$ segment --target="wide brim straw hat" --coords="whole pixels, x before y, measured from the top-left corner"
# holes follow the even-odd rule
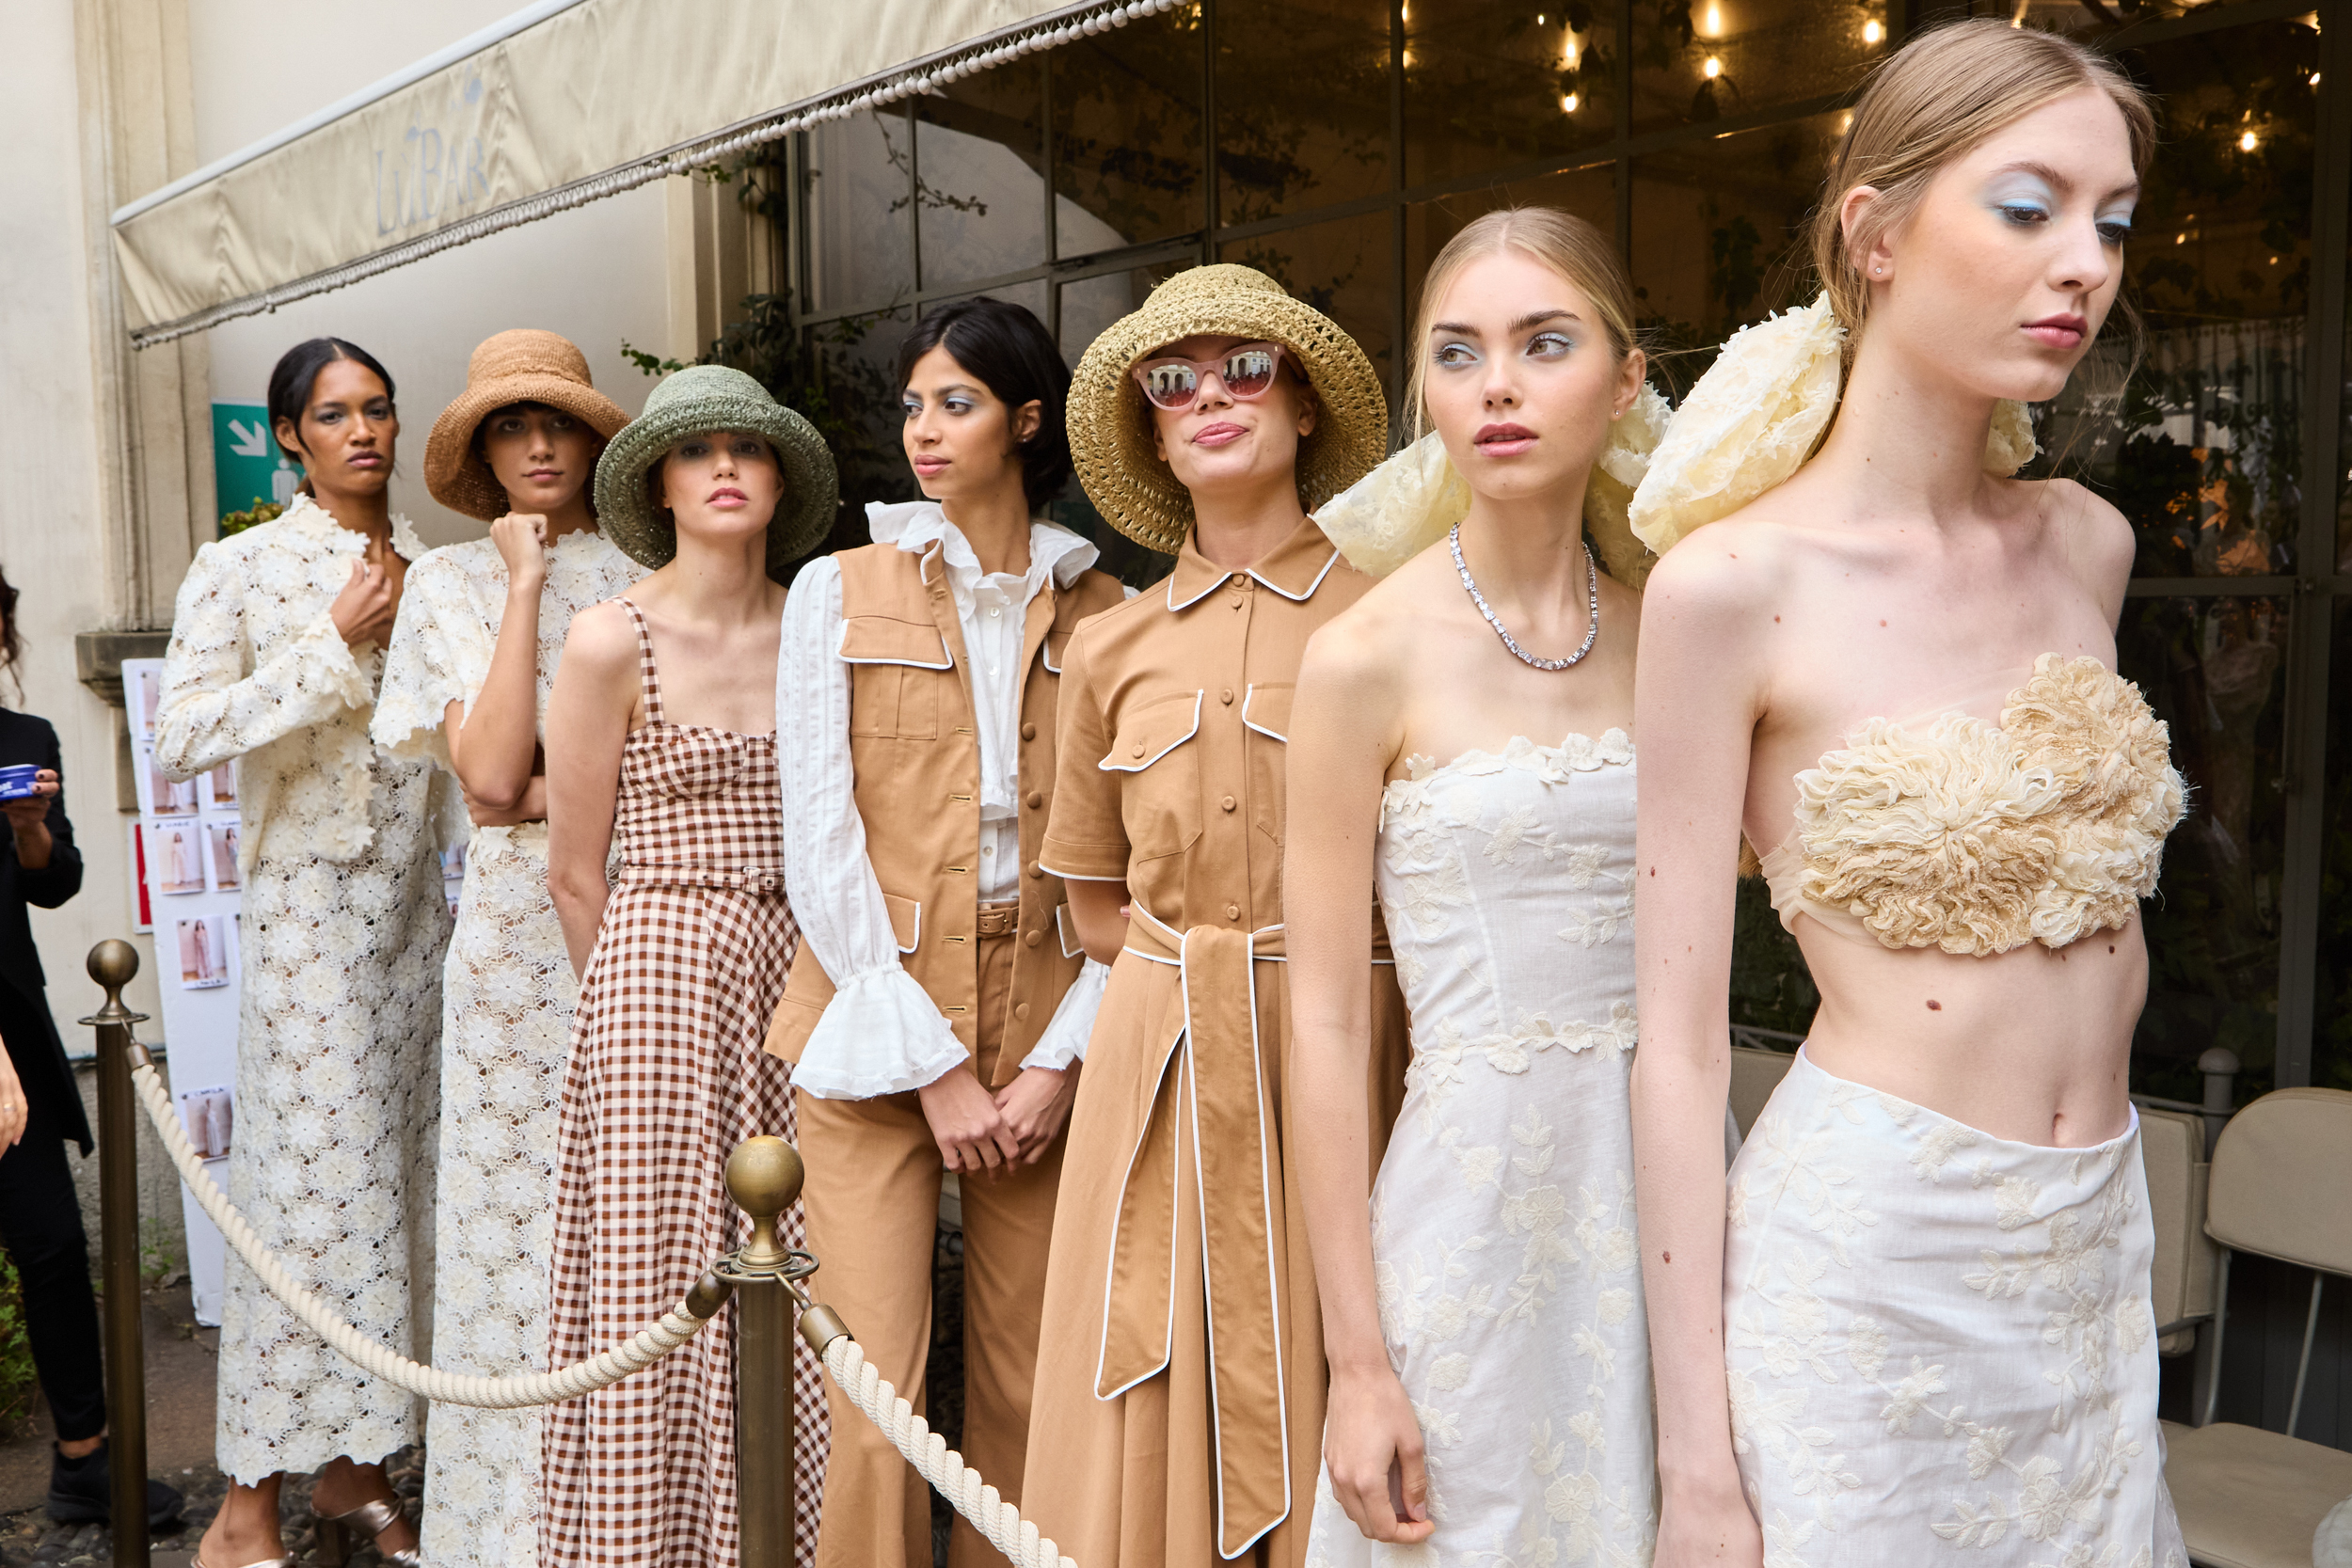
[[[557,333],[527,328],[503,331],[481,342],[469,359],[467,388],[437,416],[427,441],[424,467],[426,484],[433,499],[453,511],[490,522],[511,511],[509,498],[473,444],[480,422],[495,410],[524,403],[539,403],[577,418],[608,441],[628,422],[625,410],[593,388],[588,363],[580,349]]]
[[[646,476],[672,448],[693,435],[722,432],[754,433],[768,441],[783,467],[784,494],[769,528],[767,560],[770,576],[781,578],[781,569],[821,541],[833,526],[839,496],[834,460],[821,436],[804,417],[777,402],[759,382],[739,370],[699,364],[676,371],[653,389],[641,415],[610,442],[597,467],[595,496],[601,528],[615,546],[638,562],[656,569],[670,562],[676,551],[675,520],[649,499]]]
[[[1388,413],[1383,388],[1370,361],[1353,339],[1323,313],[1289,295],[1274,278],[1251,267],[1221,262],[1185,270],[1160,283],[1141,308],[1111,325],[1089,346],[1073,376],[1066,422],[1075,471],[1091,504],[1120,533],[1161,554],[1177,552],[1195,522],[1191,496],[1155,451],[1149,404],[1130,371],[1156,350],[1191,336],[1228,336],[1279,343],[1294,356],[1317,396],[1316,428],[1300,444],[1296,477],[1302,505],[1310,512],[1354,483],[1381,461],[1387,449]]]

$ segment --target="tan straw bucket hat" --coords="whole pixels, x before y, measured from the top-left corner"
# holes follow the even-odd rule
[[[436,500],[456,512],[489,522],[510,511],[508,497],[483,458],[473,450],[473,438],[482,420],[497,409],[523,403],[539,403],[577,418],[608,441],[628,421],[625,411],[594,388],[586,358],[571,341],[553,332],[524,328],[501,332],[480,343],[469,357],[467,388],[437,418],[427,441],[424,467],[428,490]]]
[[[1386,454],[1388,409],[1380,381],[1359,345],[1329,318],[1289,294],[1268,275],[1248,266],[1220,262],[1182,271],[1158,286],[1141,308],[1109,326],[1089,346],[1073,377],[1066,419],[1075,470],[1089,501],[1115,529],[1152,550],[1174,554],[1190,531],[1195,517],[1190,495],[1154,451],[1149,407],[1130,371],[1155,350],[1195,335],[1232,336],[1280,343],[1295,356],[1316,394],[1319,409],[1315,429],[1300,444],[1296,476],[1301,502],[1310,512],[1368,473]]]

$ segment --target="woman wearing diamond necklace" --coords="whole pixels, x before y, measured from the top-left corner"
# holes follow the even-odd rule
[[[1581,219],[1542,208],[1491,213],[1462,230],[1432,264],[1412,348],[1415,423],[1435,429],[1320,518],[1351,557],[1375,573],[1429,541],[1309,643],[1296,703],[1287,854],[1296,1094],[1312,1129],[1296,1154],[1319,1283],[1332,1384],[1310,1562],[1368,1566],[1390,1546],[1418,1546],[1431,1564],[1646,1560],[1655,1521],[1646,1339],[1640,1307],[1628,1088],[1632,1048],[1633,677],[1643,553],[1625,524],[1626,484],[1662,412],[1632,340],[1630,290],[1606,239]],[[1375,894],[1412,1022],[1406,1098],[1374,1180],[1365,1178],[1374,1138],[1362,1107]]]

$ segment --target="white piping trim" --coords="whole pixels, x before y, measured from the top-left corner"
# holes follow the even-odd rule
[[[1243,705],[1243,718],[1246,728],[1287,744],[1287,735],[1253,722],[1249,716],[1249,710],[1257,687],[1256,683],[1251,683],[1246,689]]]
[[[1054,661],[1052,651],[1052,634],[1050,630],[1047,635],[1040,643],[1040,659],[1045,671],[1058,676],[1062,672],[1062,666]],[[1064,637],[1065,651],[1070,640],[1073,633]]]
[[[479,239],[675,175],[681,175],[802,130],[916,96],[977,71],[1174,8],[1181,0],[1081,0],[1049,15],[987,34],[952,48],[604,171],[509,203],[394,246],[170,320],[130,331],[134,348],[156,346],[230,320],[269,312],[283,305],[341,288]]]
[[[1173,576],[1171,572],[1167,592],[1168,607],[1171,612],[1190,608],[1229,581],[1232,574],[1229,573],[1220,574],[1197,594],[1180,604],[1175,600]]]
[[[1335,548],[1314,578],[1303,592],[1295,594],[1288,592],[1279,585],[1260,576],[1254,568],[1248,574],[1273,592],[1295,602],[1304,603],[1312,597],[1340,558],[1340,552]]]
[[[373,84],[120,207],[110,215],[109,225],[117,227],[179,196],[328,125],[580,4],[582,0],[537,0],[532,4]]]
[[[1116,762],[1107,755],[1097,763],[1098,770],[1106,771],[1138,772],[1151,767],[1197,735],[1202,701],[1205,692],[1203,689],[1195,692],[1195,705],[1191,727],[1183,735],[1158,750],[1140,759],[1130,759],[1124,762]]]
[[[1056,911],[1057,934],[1064,958],[1085,958],[1085,949],[1082,942],[1073,946],[1074,924],[1069,906],[1066,902],[1057,906]]]
[[[913,953],[919,947],[923,910],[923,905],[920,900],[903,899],[902,902],[913,904],[915,912],[914,940],[907,943],[898,943],[894,927],[893,940],[898,951],[902,954]]]
[[[943,636],[940,641],[944,662],[933,664],[909,658],[852,658],[842,650],[848,640],[850,621],[845,618],[840,634],[836,641],[836,658],[841,662],[852,665],[893,665],[934,671],[946,671],[953,668],[952,654],[947,650]]]

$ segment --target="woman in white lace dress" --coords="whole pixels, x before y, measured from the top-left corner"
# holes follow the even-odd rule
[[[434,1345],[437,1366],[493,1376],[537,1365],[546,1344],[558,1102],[577,988],[548,890],[543,730],[546,703],[573,614],[623,593],[645,572],[600,533],[589,499],[596,457],[628,417],[592,387],[584,356],[555,333],[519,328],[489,338],[470,356],[468,389],[437,420],[426,451],[426,484],[443,505],[491,523],[490,536],[437,549],[416,562],[402,603],[373,725],[375,741],[394,755],[429,758],[451,769],[463,785],[473,824],[463,893],[444,975]],[[507,1412],[436,1403],[428,1416],[422,1550],[435,1568],[525,1568],[536,1560],[541,1420],[536,1407]]]
[[[1309,1562],[1337,1567],[1391,1560],[1394,1546],[1431,1565],[1646,1564],[1655,1528],[1648,1358],[1640,1296],[1627,1083],[1635,1038],[1631,930],[1635,774],[1630,725],[1641,552],[1625,528],[1623,484],[1660,413],[1631,336],[1631,293],[1606,240],[1582,221],[1546,208],[1487,214],[1464,230],[1432,264],[1413,347],[1416,420],[1436,432],[1326,511],[1325,524],[1351,556],[1389,560],[1428,543],[1310,643],[1294,710],[1288,860],[1296,1092],[1323,1119],[1298,1154],[1332,1376]],[[1404,1108],[1367,1193],[1365,974],[1374,956],[1375,892],[1410,1011],[1412,1056]]]
[[[417,539],[385,497],[398,429],[390,378],[362,349],[324,338],[291,350],[272,375],[268,400],[277,440],[304,466],[307,485],[279,518],[199,548],[181,590],[156,716],[155,765],[185,779],[240,757],[242,987],[230,1195],[280,1263],[368,1337],[407,1354],[425,1292],[442,955],[450,926],[438,856],[453,795],[429,766],[380,757],[368,736],[383,658]],[[233,1484],[199,1550],[205,1568],[246,1568],[283,1560],[276,1504],[281,1473],[321,1469],[313,1507],[376,1538],[389,1561],[414,1563],[414,1541],[377,1461],[419,1438],[416,1400],[356,1370],[294,1319],[230,1256],[218,1366],[218,1463]]]

